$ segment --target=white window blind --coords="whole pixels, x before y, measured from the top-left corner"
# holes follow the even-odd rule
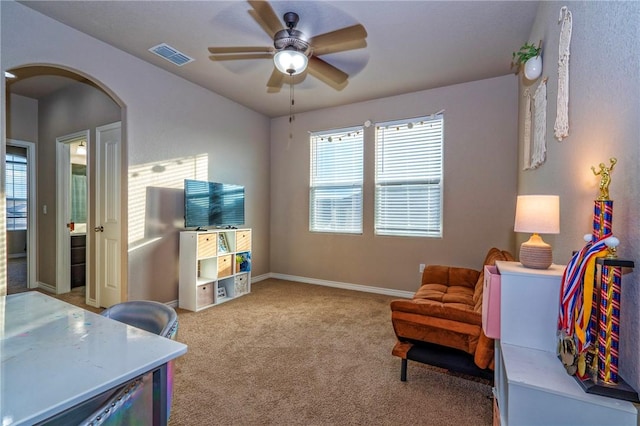
[[[362,126],[353,128],[338,129],[327,132],[312,133],[310,139],[311,148],[310,189],[310,231],[321,232],[348,233],[362,233],[363,153],[363,135]]]
[[[442,237],[443,116],[436,114],[431,116],[376,124],[375,220],[375,234],[381,235]]]
[[[6,153],[6,181],[5,185],[6,197],[6,226],[7,230],[23,230],[27,228],[27,158],[21,155]]]

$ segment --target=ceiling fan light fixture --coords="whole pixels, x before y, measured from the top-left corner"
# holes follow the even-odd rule
[[[282,73],[290,75],[297,75],[305,71],[308,64],[308,58],[304,53],[297,50],[294,48],[288,47],[277,52],[274,56],[274,63],[276,68]]]

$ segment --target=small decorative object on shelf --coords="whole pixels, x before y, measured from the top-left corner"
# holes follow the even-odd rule
[[[640,403],[638,393],[619,377],[618,370],[621,300],[621,285],[623,268],[634,268],[634,261],[618,259],[617,250],[620,240],[612,235],[613,202],[609,197],[610,174],[617,162],[616,158],[611,158],[609,167],[600,162],[598,171],[592,166],[593,175],[600,176],[599,195],[594,202],[593,225],[592,233],[585,235],[586,245],[574,255],[567,267],[562,279],[560,312],[558,321],[560,338],[558,354],[568,373],[573,376],[586,392]]]
[[[245,252],[247,253],[240,253],[236,255],[236,272],[246,272],[250,271],[250,265],[251,257],[249,252]]]
[[[219,286],[217,290],[217,297],[220,298],[225,298],[227,297],[226,288],[223,286]]]
[[[524,74],[527,79],[533,81],[540,77],[542,70],[542,66],[541,49],[542,42],[541,39],[537,48],[533,43],[525,43],[517,52],[513,52],[511,67],[516,69],[516,74],[518,74],[523,67],[524,69]]]
[[[218,236],[218,252],[221,253],[225,253],[229,252],[229,247],[225,233],[221,232],[220,232]]]

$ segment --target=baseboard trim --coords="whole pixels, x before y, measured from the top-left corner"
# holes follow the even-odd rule
[[[414,292],[383,288],[356,284],[317,279],[292,275],[275,273],[268,273],[251,277],[251,282],[256,283],[271,278],[280,279],[299,282],[316,285],[364,292],[410,299],[414,296]],[[42,282],[37,282],[37,287],[42,289],[50,293],[56,294],[56,287]],[[177,308],[179,305],[178,300],[173,300],[164,303],[173,308]]]
[[[42,282],[38,281],[36,283],[36,288],[37,288],[41,289],[50,293],[56,294],[56,286]]]
[[[267,278],[273,278],[299,282],[336,288],[372,293],[409,299],[413,297],[414,292],[370,286],[348,283],[325,280],[275,273],[269,273]],[[251,282],[256,282],[253,278]]]
[[[256,276],[251,276],[251,282],[254,283],[258,282],[271,278],[271,273],[266,273],[268,274],[264,274]]]

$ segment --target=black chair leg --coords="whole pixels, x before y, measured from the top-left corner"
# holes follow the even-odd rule
[[[406,358],[402,358],[401,361],[401,381],[406,381],[407,371],[407,364],[408,360]]]

